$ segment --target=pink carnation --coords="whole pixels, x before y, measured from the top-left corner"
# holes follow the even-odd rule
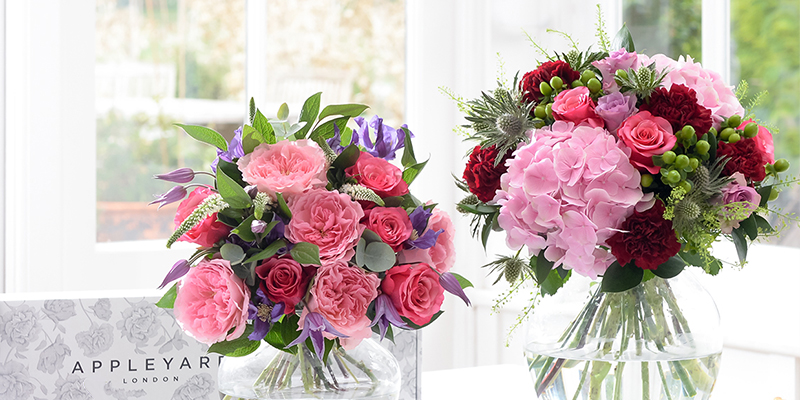
[[[237,164],[242,173],[243,179],[248,183],[256,186],[260,192],[264,192],[275,198],[275,193],[280,193],[286,196],[295,195],[316,187],[324,187],[327,183],[327,175],[328,165],[324,153],[315,142],[308,140],[284,140],[274,144],[262,144],[256,147],[253,152],[239,159]]]
[[[429,219],[425,232],[432,230],[434,231],[443,230],[432,247],[427,249],[416,249],[418,248],[403,250],[397,254],[399,264],[412,263],[425,263],[434,267],[438,272],[443,273],[448,271],[454,266],[456,257],[455,248],[455,230],[454,225],[447,213],[435,207],[432,215]]]
[[[530,144],[520,147],[508,163],[509,170],[501,179],[501,190],[496,198],[501,206],[498,222],[507,234],[507,243],[513,250],[526,246],[532,255],[547,247],[545,257],[559,266],[573,269],[578,273],[593,278],[603,273],[610,263],[608,253],[600,248],[633,211],[635,206],[643,197],[640,185],[640,174],[629,162],[630,150],[603,129],[557,121],[550,127],[536,131]]]
[[[285,230],[285,237],[294,243],[306,242],[318,245],[322,264],[328,263],[342,259],[349,260],[355,253],[354,249],[365,227],[359,221],[365,216],[362,207],[347,195],[320,189],[315,189],[298,196],[291,197],[287,203],[292,214],[292,218]]]
[[[178,291],[174,306],[175,317],[192,336],[199,341],[209,345],[220,341],[236,339],[241,336],[245,329],[248,315],[248,305],[250,298],[250,291],[244,282],[232,272],[229,261],[221,259],[203,261],[189,270],[178,287]]]
[[[308,305],[308,311],[321,313],[336,330],[349,337],[340,339],[340,343],[347,349],[353,348],[364,339],[371,336],[370,321],[366,314],[370,303],[377,297],[378,293],[377,289],[381,281],[376,274],[368,273],[360,268],[349,265],[344,261],[339,260],[322,266],[318,269],[314,285],[310,291],[312,298]]]

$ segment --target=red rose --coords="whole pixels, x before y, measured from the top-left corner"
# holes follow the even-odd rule
[[[749,180],[755,182],[759,182],[766,178],[765,166],[768,162],[768,155],[763,151],[759,149],[758,144],[755,139],[744,138],[734,143],[727,143],[722,141],[718,142],[717,157],[727,156],[728,160],[724,167],[723,172],[725,175],[730,176],[735,172],[740,172]]]
[[[422,263],[406,264],[395,266],[388,271],[381,285],[382,291],[388,295],[400,315],[407,318],[416,325],[421,326],[427,324],[440,309],[444,299],[444,290],[439,282],[439,276],[428,264]]]
[[[410,237],[413,227],[409,217],[407,213],[404,209],[396,207],[376,207],[365,212],[366,216],[366,227],[379,235],[383,242],[389,245],[396,251],[400,250],[403,243]]]
[[[283,303],[285,307],[284,314],[291,314],[295,312],[295,307],[302,299],[305,296],[309,283],[315,272],[315,267],[305,267],[296,261],[290,258],[283,258],[273,257],[264,261],[259,265],[255,269],[256,274],[262,281],[260,286],[262,290],[270,300],[276,303]]]
[[[657,88],[651,95],[649,101],[642,104],[640,110],[647,111],[656,116],[661,117],[669,121],[674,132],[678,132],[685,126],[689,125],[694,128],[698,138],[709,131],[712,126],[711,110],[708,109],[697,103],[697,98],[695,90],[683,85],[674,85],[669,89],[662,87]]]
[[[198,225],[181,236],[178,240],[197,244],[204,247],[211,247],[220,240],[228,236],[231,228],[217,220],[217,213],[213,213],[200,222]],[[202,201],[215,193],[209,187],[201,186],[192,191],[179,205],[174,219],[175,229],[191,214]]]
[[[523,98],[527,103],[537,102],[544,98],[539,88],[540,82],[549,82],[552,77],[559,76],[565,84],[569,85],[574,81],[580,79],[580,73],[572,69],[568,63],[560,60],[548,61],[542,64],[536,69],[525,74],[519,84],[520,89],[523,93]]]
[[[485,203],[490,201],[494,198],[496,190],[500,189],[500,176],[508,170],[505,164],[506,159],[510,157],[511,153],[510,151],[506,153],[500,163],[495,166],[495,161],[498,154],[497,148],[493,146],[483,149],[479,145],[473,149],[463,175],[463,179],[467,182],[470,192],[476,195],[479,200]]]
[[[346,169],[345,172],[356,179],[358,183],[372,190],[382,198],[396,196],[402,196],[409,192],[407,183],[402,179],[402,170],[383,159],[375,157],[368,153],[361,152],[356,164]]]
[[[654,206],[648,210],[643,212],[635,211],[633,215],[624,221],[619,231],[605,242],[611,247],[612,254],[623,267],[633,260],[638,268],[651,270],[655,269],[680,251],[681,246],[673,229],[671,223],[663,218],[665,208],[662,202],[656,201]]]

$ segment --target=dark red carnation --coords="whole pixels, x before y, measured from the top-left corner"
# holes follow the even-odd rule
[[[684,85],[673,85],[669,90],[663,87],[658,87],[651,95],[649,101],[642,104],[639,110],[648,111],[653,115],[661,117],[670,122],[674,132],[678,132],[685,126],[689,125],[694,128],[698,138],[709,131],[712,126],[711,110],[704,107],[697,103],[696,91]]]
[[[744,138],[735,143],[727,143],[722,141],[718,142],[717,157],[727,156],[728,160],[723,169],[724,174],[730,176],[735,172],[740,172],[749,180],[755,182],[759,182],[766,178],[765,166],[768,162],[768,156],[760,149],[755,139]]]
[[[680,251],[681,246],[673,229],[671,223],[663,218],[665,208],[662,202],[656,201],[655,205],[647,211],[641,212],[635,211],[633,215],[624,221],[619,231],[605,242],[611,247],[611,252],[620,264],[624,266],[633,260],[638,268],[654,270]]]
[[[507,171],[506,160],[511,155],[510,151],[506,153],[501,162],[495,166],[495,161],[498,154],[497,148],[492,146],[482,150],[480,146],[476,146],[473,150],[470,156],[465,170],[463,176],[467,183],[471,193],[475,194],[479,200],[485,203],[491,201],[494,197],[496,192],[500,187],[500,176]]]
[[[536,69],[525,74],[519,84],[520,89],[523,93],[524,100],[529,103],[539,101],[544,97],[541,93],[539,86],[541,82],[549,82],[552,77],[558,76],[562,79],[563,83],[570,84],[574,81],[580,79],[580,73],[572,69],[568,63],[560,60],[548,61],[543,63]]]

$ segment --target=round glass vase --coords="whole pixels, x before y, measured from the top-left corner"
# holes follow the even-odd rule
[[[276,399],[357,399],[392,400],[398,399],[400,390],[400,368],[397,360],[391,353],[372,339],[366,339],[353,349],[347,350],[335,344],[324,363],[303,344],[297,346],[297,355],[281,351],[265,343],[249,355],[241,357],[224,357],[219,367],[218,374],[219,390],[231,400]]]
[[[591,285],[588,279],[576,276],[553,296],[544,297],[535,307],[526,324],[525,353],[537,396],[542,400],[604,400],[657,399],[676,400],[709,398],[716,382],[722,349],[722,337],[719,314],[715,302],[689,271],[684,271],[677,276],[666,280],[655,277],[627,291],[618,293],[602,293],[599,284]]]

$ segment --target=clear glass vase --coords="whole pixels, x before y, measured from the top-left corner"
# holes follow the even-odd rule
[[[590,286],[590,281],[575,277],[566,285],[554,296],[542,299],[527,322],[525,352],[538,398],[544,400],[608,400],[657,399],[662,400],[709,399],[719,370],[722,342],[719,314],[713,299],[688,270],[675,277],[667,280],[656,277],[627,291],[619,293],[601,293],[599,285]]]
[[[242,357],[225,357],[220,364],[218,372],[218,383],[220,392],[227,395],[226,399],[253,400],[258,399],[352,399],[395,400],[399,398],[401,373],[398,362],[392,354],[372,339],[365,339],[351,351],[335,345],[325,362],[321,361],[302,344],[298,346],[298,354],[294,355],[277,349],[264,343],[252,354]]]

